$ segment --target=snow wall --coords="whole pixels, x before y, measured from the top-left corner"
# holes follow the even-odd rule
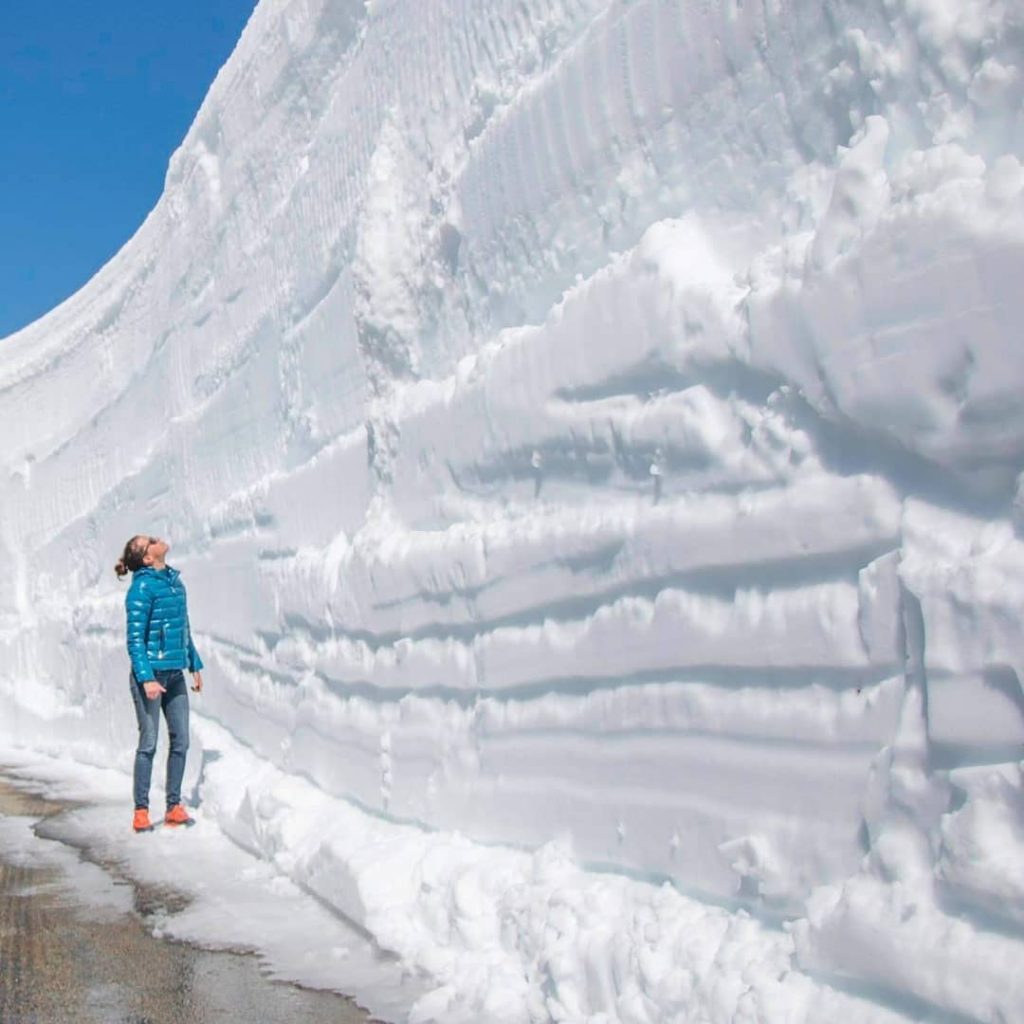
[[[185,576],[208,689],[195,703],[190,790],[208,816],[437,981],[413,1020],[1020,1020],[1024,1014],[1024,694],[1024,352],[1024,12],[1011,0],[740,3],[736,0],[262,0],[169,168],[164,195],[137,235],[78,295],[2,344],[0,367],[0,738],[90,763],[130,767],[135,738],[123,644],[123,590],[110,569],[131,534],[164,533]]]

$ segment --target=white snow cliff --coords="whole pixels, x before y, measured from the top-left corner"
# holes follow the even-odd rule
[[[124,640],[123,588],[111,570],[127,537],[166,534],[185,578],[208,690],[194,703],[190,782],[208,820],[359,924],[430,982],[409,1021],[796,1022],[1024,1019],[1024,34],[1024,7],[1016,0],[262,0],[169,168],[163,197],[134,238],[83,290],[0,348],[0,740],[89,764],[130,768],[135,740]]]

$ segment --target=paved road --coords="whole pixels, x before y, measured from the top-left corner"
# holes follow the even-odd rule
[[[358,1024],[371,1018],[342,996],[305,990],[265,979],[252,956],[202,950],[152,937],[144,920],[180,900],[175,894],[131,885],[134,912],[97,915],[76,892],[70,879],[54,867],[29,867],[0,860],[0,1024],[300,1024]],[[45,817],[61,812],[66,807],[21,793],[0,779],[0,815]]]

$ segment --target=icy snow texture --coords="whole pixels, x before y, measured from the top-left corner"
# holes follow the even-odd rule
[[[135,531],[169,533],[186,580],[210,686],[196,706],[197,792],[230,834],[350,916],[439,984],[413,1011],[413,1020],[849,1020],[937,1014],[995,1021],[1024,1017],[1024,829],[1019,762],[1024,738],[1024,368],[1019,331],[1024,318],[1024,10],[1009,0],[741,4],[732,0],[263,0],[170,167],[164,197],[136,236],[82,292],[4,344],[0,378],[0,682],[3,737],[95,763],[129,765],[134,731],[125,686],[122,598],[109,565]]]

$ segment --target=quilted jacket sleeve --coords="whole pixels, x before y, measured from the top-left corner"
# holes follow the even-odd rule
[[[182,607],[182,611],[184,618],[184,623],[185,633],[187,640],[187,667],[188,671],[193,673],[201,671],[203,667],[203,662],[196,649],[192,639],[191,628],[187,604],[187,598],[184,597],[184,587],[182,587],[183,598]]]
[[[153,596],[145,585],[134,580],[126,596],[126,644],[134,675],[139,682],[144,682],[155,678],[146,649],[146,635],[152,611]]]
[[[188,646],[188,671],[195,672],[201,671],[203,667],[203,663],[198,653],[192,640],[190,627],[189,625]]]

